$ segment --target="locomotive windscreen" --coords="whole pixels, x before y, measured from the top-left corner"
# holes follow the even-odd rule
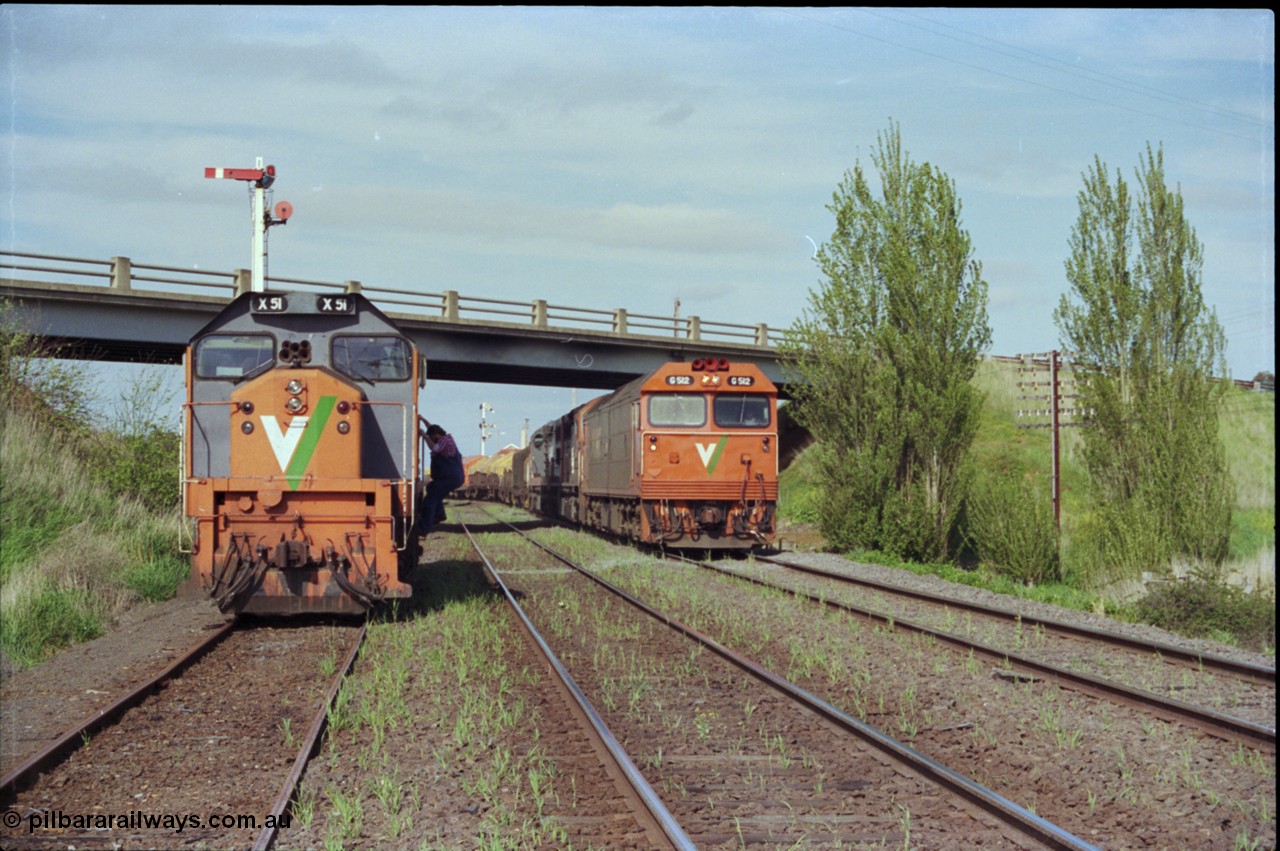
[[[406,381],[411,376],[411,358],[408,345],[402,338],[389,336],[334,337],[333,344],[332,363],[336,370],[359,381]]]
[[[770,400],[768,396],[753,394],[721,394],[714,397],[713,410],[715,425],[719,427],[766,427],[770,425]]]
[[[654,394],[649,397],[649,421],[652,426],[663,427],[700,427],[706,423],[706,403],[703,394]]]
[[[198,378],[239,378],[274,362],[274,340],[268,335],[210,335],[198,341],[195,347],[195,371]]]

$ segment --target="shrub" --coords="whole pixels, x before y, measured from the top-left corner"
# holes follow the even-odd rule
[[[1138,619],[1191,637],[1220,639],[1259,651],[1275,648],[1275,601],[1273,592],[1249,593],[1240,588],[1223,583],[1204,573],[1194,573],[1184,579],[1162,583],[1135,604],[1135,613]]]
[[[1004,574],[1024,584],[1058,581],[1061,577],[1058,537],[1050,500],[1044,493],[1044,488],[1024,477],[1013,479],[996,475],[984,478],[972,488],[966,504],[967,538],[986,567],[994,572]]]
[[[166,431],[158,427],[152,427],[142,433],[121,435],[109,433],[100,434],[91,453],[94,459],[95,477],[114,493],[131,495],[152,510],[162,511],[171,509],[179,503],[180,495],[178,462],[180,437],[176,432]]]
[[[49,347],[23,327],[9,302],[0,300],[0,389],[4,394],[6,407],[23,411],[46,427],[55,428],[67,434],[82,437],[88,434],[89,412],[96,406],[93,393],[74,364],[56,358],[57,350]]]
[[[1100,589],[1115,581],[1138,577],[1145,571],[1168,570],[1173,558],[1173,545],[1161,533],[1158,518],[1131,502],[1106,504],[1077,519],[1066,566],[1066,573],[1084,587]]]

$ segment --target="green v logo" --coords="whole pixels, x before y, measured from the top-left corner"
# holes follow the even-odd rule
[[[695,441],[695,446],[702,461],[709,475],[713,474],[719,462],[726,444],[728,435],[722,435],[717,443],[705,445]]]
[[[320,398],[311,416],[294,417],[283,430],[274,415],[260,415],[263,428],[273,452],[291,490],[296,490],[309,464],[336,403],[336,396],[325,396]]]

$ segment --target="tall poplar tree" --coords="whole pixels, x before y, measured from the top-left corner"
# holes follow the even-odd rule
[[[797,419],[816,436],[820,485],[824,494],[818,522],[829,542],[836,547],[877,549],[904,557],[932,560],[949,555],[966,486],[963,463],[975,433],[981,398],[970,382],[990,335],[986,312],[987,290],[967,232],[961,228],[961,206],[952,179],[934,166],[913,163],[902,149],[899,127],[892,124],[878,139],[871,161],[878,174],[878,193],[860,164],[845,174],[827,208],[835,215],[836,229],[816,255],[824,280],[794,328],[793,342],[786,346]]]
[[[1088,379],[1083,402],[1091,411],[1084,434],[1084,458],[1098,509],[1081,542],[1091,554],[1094,568],[1111,575],[1128,575],[1165,566],[1177,555],[1219,564],[1227,557],[1233,494],[1218,428],[1219,408],[1225,385],[1210,379],[1224,373],[1224,331],[1202,297],[1203,248],[1186,217],[1180,190],[1166,185],[1162,150],[1149,147],[1136,172],[1136,198],[1118,171],[1112,176],[1097,157],[1078,196],[1080,212],[1070,239],[1066,273],[1070,288],[1054,313],[1064,347],[1075,352],[1077,371]]]

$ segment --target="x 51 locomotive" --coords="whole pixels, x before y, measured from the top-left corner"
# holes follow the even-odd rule
[[[185,360],[187,396],[184,406],[183,500],[194,527],[192,582],[211,595],[223,611],[241,613],[362,612],[383,599],[410,596],[408,579],[420,549],[414,521],[423,496],[422,444],[416,398],[425,378],[425,360],[388,318],[361,295],[259,292],[240,295],[190,341]]]
[[[721,358],[706,357],[687,362],[670,363],[543,426],[532,435],[530,445],[513,456],[509,500],[536,513],[557,517],[639,542],[675,548],[747,549],[765,546],[774,539],[778,489],[777,388],[754,364],[733,363]]]

